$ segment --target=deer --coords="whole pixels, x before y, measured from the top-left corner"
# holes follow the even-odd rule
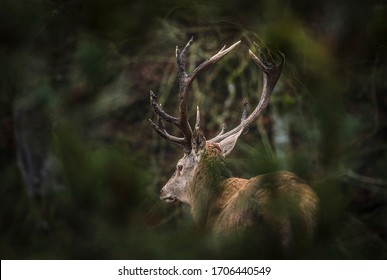
[[[273,232],[279,235],[281,246],[287,247],[297,234],[299,239],[312,237],[316,229],[319,201],[317,195],[309,185],[296,175],[287,171],[280,171],[264,174],[248,179],[233,177],[231,172],[227,166],[225,158],[230,154],[242,132],[255,122],[268,105],[271,96],[283,69],[285,57],[279,50],[280,63],[276,62],[272,55],[264,52],[258,45],[254,43],[259,53],[258,56],[249,48],[249,55],[254,64],[263,72],[262,92],[258,104],[249,115],[247,109],[248,103],[244,100],[240,124],[226,133],[224,124],[219,134],[207,141],[200,127],[200,109],[196,107],[196,120],[194,129],[191,128],[188,117],[188,104],[189,88],[193,81],[198,75],[224,57],[242,42],[238,41],[226,49],[226,45],[214,55],[198,65],[191,73],[187,73],[186,66],[186,59],[189,49],[193,42],[192,37],[182,50],[176,47],[177,78],[179,83],[178,100],[179,117],[173,116],[165,112],[157,101],[157,96],[151,89],[150,94],[150,104],[158,118],[156,123],[150,119],[150,124],[159,135],[170,142],[180,146],[183,150],[183,157],[177,161],[175,172],[160,191],[160,199],[167,203],[173,203],[178,202],[189,205],[192,216],[195,223],[217,234],[232,232],[247,229],[271,228]],[[165,126],[165,122],[175,125],[181,133],[181,137],[175,136],[168,133]]]

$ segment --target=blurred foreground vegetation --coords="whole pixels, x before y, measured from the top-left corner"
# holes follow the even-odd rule
[[[228,161],[235,175],[246,178],[276,170],[291,170],[306,180],[315,188],[321,200],[321,212],[316,243],[305,251],[294,253],[293,258],[342,259],[378,259],[387,257],[387,51],[387,5],[382,1],[324,1],[316,3],[301,0],[281,1],[169,1],[153,1],[148,5],[143,1],[73,1],[45,0],[15,1],[5,0],[0,3],[0,252],[1,259],[140,259],[277,258],[281,256],[259,247],[255,235],[222,243],[193,226],[186,208],[166,205],[159,200],[158,193],[173,171],[182,151],[158,137],[147,120],[154,117],[149,104],[149,90],[154,90],[167,113],[177,113],[177,88],[174,52],[176,45],[183,47],[192,35],[195,39],[188,61],[190,69],[223,47],[241,39],[244,44],[197,79],[192,86],[191,109],[200,106],[202,114],[202,127],[208,137],[217,133],[223,122],[230,128],[238,123],[244,98],[248,98],[251,108],[256,105],[261,84],[261,74],[248,58],[248,48],[253,48],[253,41],[272,50],[281,50],[286,56],[286,65],[269,107],[261,118],[239,141]]]

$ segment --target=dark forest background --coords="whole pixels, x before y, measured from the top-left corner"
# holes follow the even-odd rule
[[[263,254],[253,238],[223,243],[192,225],[186,208],[167,205],[159,200],[158,193],[173,171],[182,151],[155,134],[147,120],[154,117],[149,102],[149,90],[155,91],[166,112],[177,113],[177,88],[175,62],[175,45],[183,47],[193,35],[194,41],[187,64],[190,69],[225,46],[242,39],[242,45],[198,77],[191,89],[191,108],[201,105],[202,127],[208,137],[217,133],[223,122],[230,129],[238,123],[244,98],[249,98],[250,107],[257,105],[262,75],[248,58],[248,50],[255,42],[273,51],[280,50],[287,56],[284,70],[266,112],[239,141],[228,162],[235,175],[246,178],[276,170],[291,170],[309,182],[319,195],[321,202],[318,233],[314,246],[291,256],[297,258],[340,259],[385,259],[387,255],[387,7],[386,1],[314,1],[298,0],[180,1],[68,0],[31,0],[21,1],[1,0],[0,5],[0,253],[1,259],[184,259],[281,257]],[[195,110],[190,111],[193,122]]]

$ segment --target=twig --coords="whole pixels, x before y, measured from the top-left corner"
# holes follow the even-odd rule
[[[360,181],[367,184],[378,185],[383,186],[387,186],[387,181],[381,179],[375,178],[370,177],[358,174],[352,170],[348,170],[345,174],[347,176],[358,181]]]

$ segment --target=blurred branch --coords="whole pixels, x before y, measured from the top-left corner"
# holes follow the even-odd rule
[[[387,186],[387,181],[381,179],[369,177],[367,176],[361,175],[357,173],[352,170],[348,170],[345,174],[346,176],[350,178],[361,182],[366,184],[383,186]]]

